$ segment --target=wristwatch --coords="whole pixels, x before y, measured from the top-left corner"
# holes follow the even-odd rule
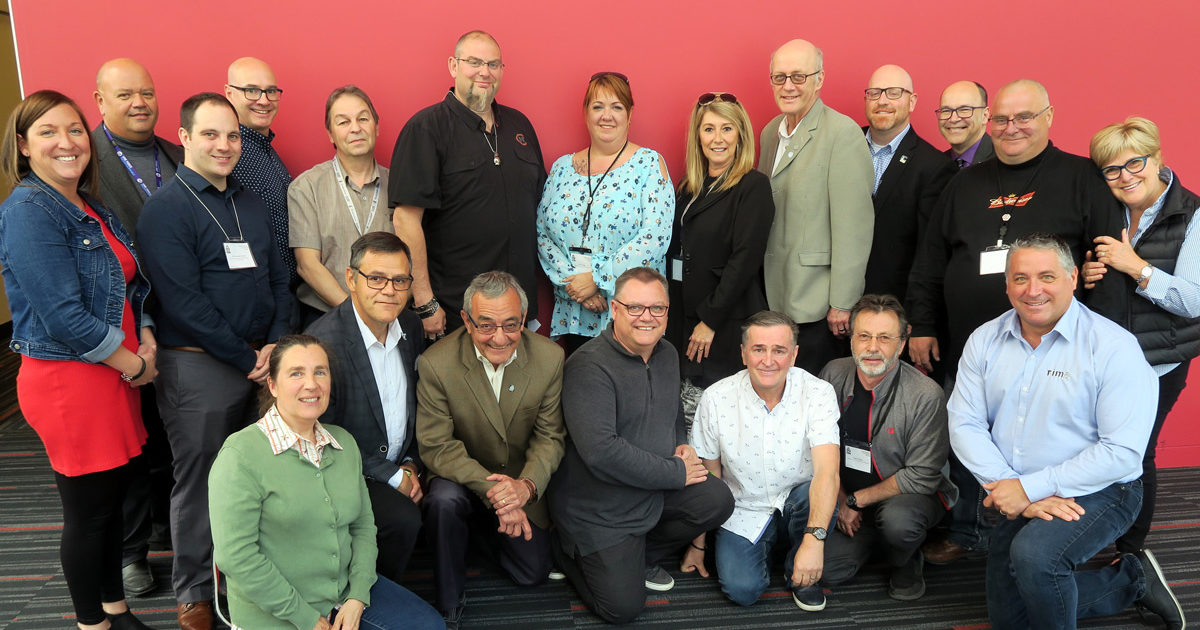
[[[1143,284],[1148,281],[1154,269],[1152,265],[1147,264],[1141,271],[1137,281],[1139,285]]]
[[[806,527],[803,531],[804,534],[811,534],[819,541],[823,541],[826,539],[827,531],[824,527]]]
[[[863,509],[858,504],[857,499],[855,494],[851,493],[852,494],[847,495],[845,503],[847,507],[853,510],[857,511],[861,511]]]

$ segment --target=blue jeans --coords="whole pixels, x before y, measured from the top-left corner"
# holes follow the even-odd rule
[[[380,575],[370,591],[371,605],[364,610],[359,627],[370,630],[426,630],[445,629],[445,624],[441,615],[431,606],[419,597],[387,578]]]
[[[744,606],[753,605],[769,585],[769,554],[776,541],[785,535],[789,543],[789,552],[785,559],[785,575],[790,579],[795,555],[803,539],[805,528],[808,524],[808,503],[809,483],[805,482],[794,488],[787,497],[782,512],[775,511],[758,542],[754,543],[725,529],[719,529],[716,536],[716,565],[722,590],[734,602]],[[832,529],[837,515],[826,528]]]
[[[1145,590],[1144,571],[1135,557],[1126,555],[1117,564],[1091,571],[1075,571],[1076,567],[1088,560],[1127,530],[1139,511],[1142,497],[1141,480],[1111,485],[1098,492],[1074,499],[1085,511],[1078,521],[1029,519],[1021,518],[1003,521],[992,532],[988,559],[986,588],[989,617],[994,629],[1057,628],[1076,628],[1076,619],[1116,614],[1141,597]]]
[[[998,513],[986,511],[981,502],[987,495],[975,478],[957,458],[952,452],[948,461],[950,479],[959,490],[959,498],[950,511],[947,537],[951,542],[969,550],[982,552],[988,550],[990,534],[998,519]]]

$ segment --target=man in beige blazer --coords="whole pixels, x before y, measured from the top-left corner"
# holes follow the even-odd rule
[[[442,611],[449,629],[457,628],[465,603],[465,569],[469,527],[478,526],[482,534],[493,536],[500,566],[522,587],[544,582],[551,568],[547,509],[541,496],[563,455],[565,434],[560,405],[564,355],[558,344],[523,329],[529,301],[516,279],[509,273],[491,270],[474,278],[464,293],[463,326],[426,350],[417,363],[417,434],[420,456],[430,475],[424,504],[426,532],[435,553],[436,606]]]
[[[769,308],[789,314],[799,325],[797,366],[815,375],[829,360],[848,354],[849,312],[862,293],[872,238],[874,215],[872,197],[874,169],[862,130],[852,119],[826,106],[819,97],[825,76],[821,51],[808,41],[793,40],[780,47],[771,58],[770,77],[776,102],[782,113],[762,128],[759,170],[770,176],[776,211],[763,264]]]

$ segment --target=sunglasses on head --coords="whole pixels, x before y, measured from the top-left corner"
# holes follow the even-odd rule
[[[704,106],[716,101],[736,104],[738,101],[737,97],[731,93],[722,93],[724,92],[714,93],[711,92],[700,95],[697,101],[697,106]]]
[[[629,85],[630,81],[626,75],[616,72],[604,71],[602,72],[597,72],[590,77],[589,82],[595,81],[606,76],[612,76]]]

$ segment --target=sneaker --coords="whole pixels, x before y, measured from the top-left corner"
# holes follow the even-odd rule
[[[672,576],[664,569],[660,566],[654,565],[646,569],[645,578],[645,587],[650,590],[661,592],[669,591],[674,587],[675,582]]]
[[[1138,605],[1161,617],[1164,621],[1168,630],[1183,630],[1185,626],[1185,619],[1183,610],[1178,600],[1170,588],[1159,564],[1151,551],[1144,549],[1131,555],[1139,561],[1145,574],[1145,591],[1142,597],[1137,601]]]
[[[794,602],[800,609],[811,612],[815,612],[823,610],[826,606],[826,598],[821,585],[817,584],[807,587],[793,586],[791,589]]]
[[[923,577],[923,569],[924,561],[922,552],[918,549],[907,563],[892,570],[889,586],[888,595],[893,599],[904,601],[910,601],[919,599],[925,594],[926,586]]]
[[[552,569],[547,576],[549,581],[558,582],[567,579],[564,573],[556,569]]]

